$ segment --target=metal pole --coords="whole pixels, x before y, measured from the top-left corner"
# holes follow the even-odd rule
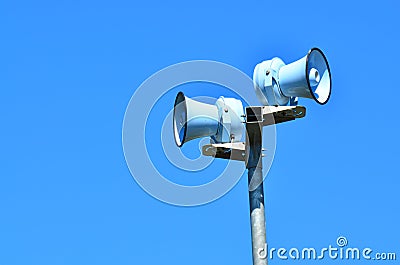
[[[268,263],[267,259],[266,236],[265,219],[264,198],[263,185],[262,162],[262,124],[263,118],[262,107],[248,107],[246,110],[246,126],[247,136],[246,147],[248,154],[246,167],[248,171],[249,197],[251,225],[252,247],[253,265],[267,265]]]

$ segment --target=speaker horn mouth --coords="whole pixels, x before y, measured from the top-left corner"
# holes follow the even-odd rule
[[[173,125],[175,142],[178,147],[181,147],[184,143],[186,139],[187,129],[187,108],[185,100],[185,96],[183,92],[179,92],[176,97],[174,105],[173,116]]]
[[[307,83],[310,90],[310,93],[314,100],[321,105],[327,104],[331,94],[331,74],[329,65],[326,57],[322,51],[318,48],[312,48],[307,54],[305,71]]]

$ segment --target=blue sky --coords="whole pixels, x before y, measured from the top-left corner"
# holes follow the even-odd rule
[[[333,92],[327,105],[321,107],[310,100],[301,101],[307,108],[307,117],[301,120],[277,126],[277,148],[274,162],[265,183],[267,234],[269,245],[276,247],[324,247],[335,242],[338,235],[346,236],[351,247],[372,247],[376,251],[396,252],[400,259],[399,161],[398,86],[397,81],[400,57],[399,14],[400,7],[397,1],[384,0],[379,2],[351,1],[234,1],[171,2],[153,1],[137,3],[130,1],[1,1],[0,6],[0,94],[1,131],[0,176],[0,264],[251,264],[250,227],[248,214],[247,181],[245,176],[226,196],[210,204],[189,208],[170,206],[151,197],[138,186],[131,176],[124,159],[121,141],[122,123],[126,106],[135,90],[146,78],[166,66],[183,61],[201,59],[220,61],[236,67],[251,76],[254,66],[263,60],[278,56],[288,63],[304,56],[309,48],[316,46],[323,49],[329,60],[333,81]],[[159,109],[168,112],[171,108],[166,99]],[[337,265],[340,261],[324,260],[316,263]],[[273,259],[270,264],[290,263]],[[351,264],[362,264],[368,261],[347,261]],[[218,96],[226,92],[215,91],[211,96]],[[388,261],[372,263],[395,264]],[[290,261],[295,264],[308,262]]]

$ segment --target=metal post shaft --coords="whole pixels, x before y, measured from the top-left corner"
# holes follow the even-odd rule
[[[263,185],[262,162],[262,121],[263,117],[261,108],[246,108],[247,119],[246,123],[247,137],[247,144],[248,158],[246,167],[248,170],[249,198],[250,208],[252,244],[253,265],[267,265],[268,263],[267,259],[265,218],[264,199]]]

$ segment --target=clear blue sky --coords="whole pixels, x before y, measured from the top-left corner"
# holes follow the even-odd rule
[[[398,111],[400,44],[400,7],[397,1],[196,1],[141,1],[118,1],[0,1],[0,115],[1,119],[0,158],[0,265],[25,264],[174,264],[251,264],[250,227],[248,214],[247,181],[245,177],[224,197],[210,204],[189,208],[170,206],[151,197],[138,186],[131,176],[124,159],[121,141],[122,123],[126,106],[135,89],[151,74],[171,64],[194,59],[216,60],[233,65],[251,76],[254,66],[262,60],[278,56],[288,63],[303,56],[311,47],[318,46],[324,50],[330,63],[333,80],[333,91],[329,103],[322,107],[309,100],[300,101],[309,110],[305,119],[277,126],[277,149],[274,162],[265,184],[268,244],[277,247],[324,247],[334,243],[339,234],[346,236],[351,246],[370,247],[375,250],[396,252],[400,260],[400,204],[399,141],[400,129]],[[342,261],[323,260],[319,264],[338,264]],[[274,260],[269,264],[280,264],[286,262]],[[346,261],[351,264],[369,263]],[[163,111],[170,111],[167,103]]]

